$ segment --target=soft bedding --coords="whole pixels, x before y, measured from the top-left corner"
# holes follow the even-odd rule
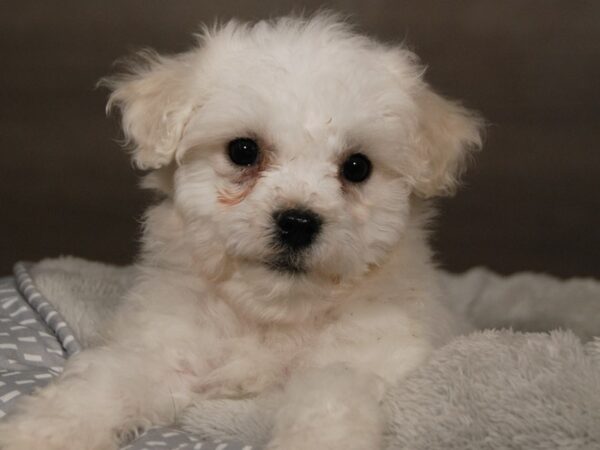
[[[65,321],[49,302],[45,300],[37,290],[23,265],[16,265],[15,278],[4,278],[0,283],[0,416],[6,415],[13,406],[17,397],[32,390],[37,386],[46,382],[60,373],[67,357],[74,355],[80,350],[79,346]]]
[[[20,397],[47,383],[62,372],[66,359],[77,354],[81,349],[80,336],[87,344],[94,339],[96,330],[88,329],[86,334],[77,333],[77,327],[72,328],[50,301],[39,291],[31,276],[31,272],[35,273],[36,266],[16,264],[13,278],[0,278],[0,418],[10,413]],[[122,286],[118,284],[119,277],[124,275],[126,269],[121,270],[118,277],[110,268],[83,262],[85,268],[74,264],[67,271],[46,270],[35,274],[45,281],[48,289],[52,292],[52,283],[59,284],[63,290],[62,300],[77,302],[78,294],[83,306],[83,300],[97,300],[96,295],[120,293]],[[175,429],[154,428],[147,431],[132,443],[123,448],[130,450],[160,449],[203,450],[252,450],[251,446],[234,442],[224,442],[219,439],[205,440]],[[73,314],[95,314],[93,310],[78,307]],[[106,282],[99,281],[101,275],[116,275]],[[80,327],[81,323],[72,314],[69,318]],[[95,276],[85,277],[91,269]],[[115,297],[100,300],[113,301]],[[85,281],[79,284],[73,280]]]
[[[482,449],[513,448],[542,449],[600,449],[600,340],[594,336],[600,336],[600,282],[590,279],[561,280],[543,275],[529,274],[502,277],[483,269],[475,269],[461,275],[441,274],[442,287],[449,303],[481,330],[459,338],[437,351],[427,363],[390,391],[384,403],[389,419],[386,437],[388,449]],[[20,396],[49,381],[60,373],[66,359],[75,355],[84,347],[101,341],[107,314],[117,302],[135,275],[133,268],[119,268],[72,258],[61,258],[32,265],[16,264],[14,278],[0,279],[0,416],[8,415]],[[272,414],[268,401],[209,401],[200,404],[193,410],[196,435],[173,429],[152,428],[126,447],[133,450],[152,449],[259,450],[268,438]]]

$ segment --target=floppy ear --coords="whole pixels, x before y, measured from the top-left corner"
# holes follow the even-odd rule
[[[454,193],[466,164],[470,153],[481,148],[482,140],[481,134],[484,122],[480,117],[455,102],[446,99],[432,91],[428,86],[423,86],[416,98],[418,111],[417,126],[413,144],[417,153],[420,169],[416,178],[414,187],[417,194],[423,197],[432,197],[438,195],[450,195]]]
[[[107,106],[107,112],[116,107],[121,111],[122,125],[126,143],[131,144],[133,148],[133,161],[140,169],[155,169],[169,164],[174,159],[176,150],[193,109],[188,80],[190,73],[187,54],[171,57],[164,57],[150,51],[143,51],[135,59],[127,63],[127,73],[103,79],[100,84],[112,90]]]

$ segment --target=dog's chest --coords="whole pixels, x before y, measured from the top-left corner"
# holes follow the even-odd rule
[[[235,337],[220,338],[201,364],[204,368],[201,375],[194,377],[192,390],[207,398],[221,398],[226,397],[237,398],[251,396],[270,388],[283,385],[295,369],[301,365],[306,355],[314,345],[316,338],[314,330],[290,329],[278,329],[258,330]]]

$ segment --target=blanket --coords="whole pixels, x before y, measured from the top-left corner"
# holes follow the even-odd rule
[[[0,419],[10,413],[22,395],[31,393],[35,388],[43,386],[61,373],[67,358],[102,339],[103,321],[111,319],[107,312],[118,302],[133,276],[133,268],[118,268],[72,258],[62,258],[57,260],[49,260],[36,264],[16,264],[13,277],[0,279]],[[145,450],[152,449],[175,450],[253,450],[253,446],[230,439],[226,441],[216,438],[202,438],[180,430],[156,427],[148,430],[122,450]]]
[[[525,274],[502,277],[479,267],[461,275],[441,273],[440,278],[448,303],[481,330],[457,339],[435,352],[428,362],[388,392],[384,405],[389,419],[386,435],[387,449],[447,449],[524,448],[533,449],[574,448],[600,448],[600,340],[593,336],[600,336],[600,282],[590,279],[559,280],[545,275]],[[29,265],[17,264],[14,278],[0,281],[0,416],[9,413],[19,396],[47,382],[60,372],[67,357],[102,339],[103,324],[134,276],[134,268],[109,266],[73,258],[62,258]],[[137,450],[155,447],[169,449],[260,449],[268,439],[273,410],[268,399],[201,402],[192,409],[188,426],[195,434],[173,429],[153,428],[126,448]]]

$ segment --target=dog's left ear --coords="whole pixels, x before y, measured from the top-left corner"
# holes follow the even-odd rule
[[[126,63],[127,71],[124,75],[119,75],[103,79],[99,84],[112,90],[107,106],[107,110],[117,107],[121,111],[122,126],[125,136],[126,143],[131,144],[133,148],[133,161],[140,169],[156,169],[167,165],[173,161],[187,123],[194,107],[188,87],[189,68],[188,53],[172,57],[164,57],[150,51],[139,53],[133,60]]]
[[[418,109],[417,126],[412,143],[419,163],[418,175],[415,180],[414,188],[417,195],[427,198],[440,195],[450,195],[454,193],[466,164],[470,153],[481,148],[482,140],[483,120],[476,114],[468,110],[457,103],[446,99],[432,91],[428,86],[423,85],[416,95],[416,105]]]

